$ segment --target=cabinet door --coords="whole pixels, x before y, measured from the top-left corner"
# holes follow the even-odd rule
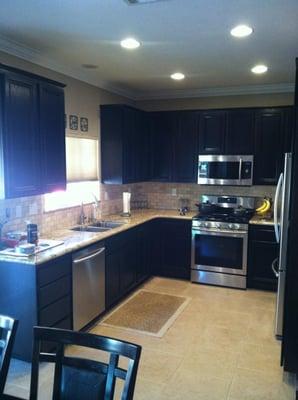
[[[190,279],[191,234],[191,221],[185,220],[162,220],[161,225],[161,259],[160,274],[164,276],[175,278]]]
[[[136,229],[136,279],[137,283],[140,283],[150,275],[150,259],[152,251],[151,244],[153,231],[152,233],[151,228],[151,222],[147,222]]]
[[[122,118],[123,116],[121,107],[117,105],[113,106],[107,105],[100,106],[100,128],[101,150],[101,167],[102,183],[107,184],[123,184],[123,144],[122,131],[123,123]]]
[[[278,256],[278,249],[279,247],[275,240],[274,231],[272,227],[253,227],[250,227],[249,236],[248,268],[248,286],[252,288],[268,290],[276,290],[277,286],[277,279],[272,270],[272,263]]]
[[[123,183],[130,183],[135,182],[136,174],[136,155],[137,151],[136,132],[136,110],[132,109],[128,107],[123,107],[123,136],[122,134],[123,142],[123,152],[124,150],[123,159],[124,164],[123,167]]]
[[[201,113],[200,119],[199,142],[199,150],[200,154],[224,154],[224,143],[226,127],[226,111],[206,111]]]
[[[170,112],[159,112],[151,114],[150,136],[151,142],[151,179],[156,181],[165,182],[170,182],[172,175],[172,165],[173,143],[173,125],[175,122],[174,113]]]
[[[126,232],[124,236],[123,244],[121,248],[121,255],[120,276],[120,288],[121,296],[125,294],[135,285],[136,279],[136,239],[135,230],[131,230],[133,231]]]
[[[257,111],[256,116],[255,145],[256,143],[254,166],[254,183],[258,185],[272,185],[276,184],[280,173],[282,171],[283,153],[283,137],[285,128],[284,119],[284,113],[283,109],[266,109]]]
[[[112,306],[120,297],[120,274],[121,258],[122,254],[118,251],[106,255],[106,307]]]
[[[43,187],[45,193],[57,190],[64,190],[66,187],[66,172],[65,149],[65,136],[64,113],[64,93],[63,89],[53,85],[47,84],[40,84],[40,131],[42,143]]]
[[[254,110],[249,109],[245,110],[238,109],[240,110],[232,110],[228,111],[227,116],[227,129],[225,141],[225,154],[230,155],[243,155],[247,154],[251,155],[254,154]]]
[[[197,169],[198,147],[197,143],[198,135],[198,126],[199,112],[177,112],[177,121],[175,125],[174,142],[174,152],[173,175],[173,180],[176,182],[197,182]]]
[[[141,111],[137,111],[136,115],[135,134],[136,148],[136,152],[135,167],[136,171],[135,182],[142,182],[146,181],[150,179],[150,161],[149,154],[150,140],[149,136],[150,128],[149,124],[150,122],[150,118],[146,112]]]
[[[7,198],[36,195],[41,193],[41,182],[40,167],[41,163],[40,146],[38,125],[37,92],[37,83],[29,78],[13,73],[7,73],[5,76],[5,104],[4,111],[5,109],[4,148],[5,194]]]

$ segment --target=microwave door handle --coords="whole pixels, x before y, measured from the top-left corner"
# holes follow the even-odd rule
[[[239,180],[240,181],[241,181],[242,173],[242,160],[243,162],[242,158],[240,158],[239,163],[239,178],[238,176]]]

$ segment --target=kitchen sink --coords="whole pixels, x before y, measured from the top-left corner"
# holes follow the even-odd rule
[[[97,221],[99,222],[95,222],[89,225],[90,226],[94,227],[107,228],[111,229],[119,227],[123,225],[124,224],[123,222],[109,221]]]
[[[91,232],[104,232],[122,226],[123,224],[122,222],[106,221],[99,221],[88,225],[80,225],[72,228],[70,229],[74,231]]]

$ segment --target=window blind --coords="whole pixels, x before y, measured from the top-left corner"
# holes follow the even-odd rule
[[[94,139],[80,138],[70,137],[66,137],[66,160],[67,178],[67,182],[76,182],[98,180],[98,140]]]

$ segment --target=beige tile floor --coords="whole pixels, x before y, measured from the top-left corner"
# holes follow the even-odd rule
[[[147,290],[188,296],[192,300],[163,337],[159,338],[137,333],[133,334],[119,328],[112,328],[99,325],[93,328],[92,332],[130,341],[142,345],[142,355],[139,369],[135,395],[135,400],[286,400],[294,400],[293,377],[283,373],[279,365],[280,351],[280,343],[275,340],[273,333],[275,294],[267,292],[251,290],[244,291],[193,284],[183,281],[159,278],[154,278],[144,285]],[[14,361],[10,371],[6,392],[28,397],[30,365]],[[50,399],[49,382],[51,373],[48,367],[44,366],[41,381],[42,400]],[[94,351],[84,351],[72,347],[71,352],[96,357]]]

